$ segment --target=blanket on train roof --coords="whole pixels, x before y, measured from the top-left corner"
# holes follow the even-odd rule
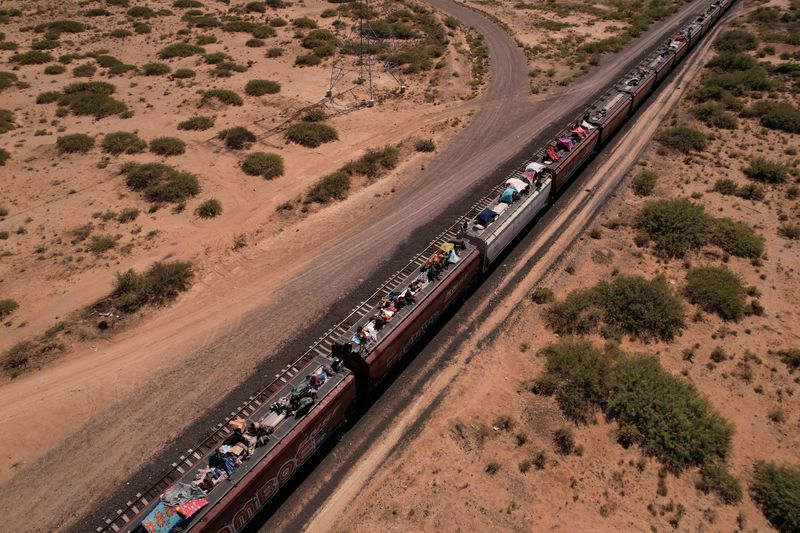
[[[174,507],[165,505],[164,502],[159,502],[157,506],[144,518],[142,525],[149,533],[171,533],[178,530],[179,527],[182,526],[183,520]]]

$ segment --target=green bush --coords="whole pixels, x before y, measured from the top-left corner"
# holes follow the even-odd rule
[[[800,109],[790,104],[783,102],[760,101],[754,104],[743,112],[741,116],[750,117],[760,117],[760,122],[762,126],[770,129],[784,131],[790,133],[800,133]]]
[[[267,58],[274,58],[281,57],[283,54],[283,49],[278,47],[274,47],[276,48],[271,48],[267,50],[266,55]]]
[[[48,39],[38,41],[34,41],[31,45],[32,50],[48,50],[57,48],[60,46],[60,42],[56,40]]]
[[[756,50],[758,43],[756,36],[744,30],[738,29],[734,29],[722,33],[714,42],[714,47],[721,52],[741,52],[747,50]]]
[[[362,156],[358,160],[351,161],[344,165],[341,170],[351,175],[363,175],[373,179],[396,167],[399,159],[399,149],[394,146],[387,146],[381,149],[370,149]]]
[[[659,131],[655,136],[655,140],[667,147],[687,154],[693,151],[701,151],[705,149],[707,142],[707,137],[701,132],[688,126],[678,126],[665,128]]]
[[[205,102],[213,98],[218,100],[225,104],[237,106],[242,106],[244,102],[240,96],[233,91],[225,89],[210,89],[202,92],[202,101]]]
[[[325,110],[319,107],[313,107],[305,112],[302,118],[303,122],[319,122],[324,121],[327,117]]]
[[[791,240],[800,240],[800,226],[792,224],[784,224],[779,227],[778,231],[779,235]]]
[[[435,141],[434,143],[433,139],[427,138],[429,139],[420,139],[415,143],[414,147],[417,152],[434,152],[436,148]]]
[[[292,20],[292,25],[297,28],[302,28],[311,29],[318,28],[316,23],[313,19],[306,17],[300,17]]]
[[[587,424],[594,421],[594,411],[603,404],[609,387],[612,358],[595,349],[589,341],[573,339],[564,339],[558,343],[549,345],[541,352],[547,359],[543,375],[533,383],[533,392],[554,396],[565,417],[576,423]]]
[[[262,13],[266,13],[266,4],[262,1],[252,1],[245,4],[245,9],[247,12]]]
[[[146,163],[142,164],[130,163],[122,166],[122,173],[126,174],[126,184],[131,190],[142,193],[146,199],[152,202],[179,202],[196,195],[201,191],[197,178],[192,174],[179,171],[167,165],[159,163]]]
[[[231,149],[242,149],[248,146],[257,140],[257,136],[242,126],[221,130],[217,136],[220,139],[225,141],[225,146]]]
[[[199,46],[188,43],[175,43],[162,48],[158,53],[158,57],[161,59],[168,59],[178,57],[189,57],[193,55],[205,53],[205,49]]]
[[[279,92],[281,88],[280,83],[268,80],[257,79],[248,81],[244,88],[245,94],[252,96],[260,96],[266,94],[274,94]]]
[[[180,130],[186,130],[203,131],[209,129],[214,125],[215,121],[214,117],[202,116],[195,116],[179,123],[176,127]]]
[[[712,190],[715,192],[718,192],[724,195],[735,195],[738,190],[738,186],[735,181],[725,178],[721,178],[716,181],[714,186]]]
[[[253,31],[257,27],[256,23],[244,20],[237,19],[228,21],[223,27],[222,30],[229,32],[235,32],[248,33]]]
[[[113,38],[126,38],[132,36],[133,34],[132,32],[126,29],[122,28],[118,28],[109,32],[109,36]]]
[[[709,126],[724,129],[735,129],[739,126],[736,116],[726,111],[722,105],[715,103],[706,103],[694,106],[690,111],[697,118]]]
[[[156,13],[151,8],[143,6],[135,6],[128,9],[126,13],[128,16],[136,18],[151,18],[156,16]]]
[[[87,153],[94,145],[94,138],[84,134],[70,134],[58,137],[56,144],[57,149],[60,154],[69,153]]]
[[[116,247],[119,237],[110,235],[93,235],[91,238],[87,246],[88,250],[97,255],[99,255],[107,251]]]
[[[34,29],[37,33],[48,32],[48,34],[57,36],[61,33],[79,33],[86,30],[87,26],[83,23],[71,20],[56,20],[53,21],[37,25]]]
[[[328,57],[334,55],[336,50],[336,37],[330,30],[322,29],[312,30],[301,42],[303,47],[311,50],[317,57]]]
[[[152,28],[148,24],[138,21],[133,24],[134,31],[139,34],[148,34],[152,32]]]
[[[148,76],[159,76],[168,74],[171,70],[168,64],[160,63],[147,63],[141,67],[141,71],[143,75]]]
[[[764,515],[777,530],[783,533],[787,533],[800,531],[800,468],[788,465],[780,466],[773,463],[757,462],[754,468],[753,480],[750,486],[750,493],[753,500],[761,509]]]
[[[0,71],[0,92],[10,87],[19,80],[17,75],[11,72]]]
[[[277,17],[269,20],[269,26],[274,27],[282,27],[288,25],[288,23],[286,20],[279,17]]]
[[[147,304],[162,305],[176,298],[180,292],[186,291],[190,287],[194,275],[191,263],[175,261],[163,263],[157,262],[143,274],[138,274],[132,268],[126,272],[117,274],[116,286],[112,297],[120,309],[131,314]]]
[[[654,191],[656,183],[658,179],[658,174],[650,170],[644,170],[634,177],[631,183],[631,188],[637,196],[643,197],[648,196]]]
[[[0,149],[0,166],[5,166],[6,162],[10,159],[10,153],[4,149]]]
[[[686,198],[660,200],[648,202],[636,219],[636,226],[646,232],[653,241],[658,252],[668,257],[681,257],[687,252],[701,246],[707,242],[708,234],[712,220],[704,211],[702,206],[694,204]]]
[[[91,77],[96,73],[97,69],[96,65],[89,63],[84,64],[76,67],[72,70],[73,77]]]
[[[266,45],[266,42],[261,39],[253,38],[251,39],[250,39],[245,42],[245,46],[253,48],[262,47]]]
[[[725,465],[715,462],[709,462],[701,466],[701,479],[697,485],[697,488],[707,494],[712,492],[718,495],[720,499],[724,504],[731,505],[742,502],[743,493],[741,485],[739,481],[736,477],[729,473]]]
[[[784,183],[787,179],[787,167],[781,163],[769,160],[762,157],[751,158],[750,164],[747,168],[743,169],[744,174],[749,178],[756,181],[768,183]]]
[[[55,58],[49,53],[36,50],[32,50],[27,52],[14,54],[10,58],[11,62],[21,65],[28,65],[49,63]]]
[[[551,289],[544,287],[539,286],[534,289],[531,294],[531,298],[534,303],[539,304],[551,303],[555,301],[555,295]]]
[[[737,257],[756,258],[762,256],[764,249],[764,239],[754,233],[750,227],[744,223],[725,218],[720,219],[715,219],[711,230],[710,241],[721,248],[729,254]]]
[[[92,8],[84,12],[84,16],[89,17],[111,16],[111,12],[103,8]]]
[[[706,65],[707,68],[725,72],[732,71],[746,71],[758,66],[758,61],[751,56],[740,52],[725,51],[720,53],[709,61]]]
[[[655,339],[672,340],[685,326],[685,307],[681,301],[669,288],[663,276],[658,276],[649,281],[637,276],[618,276],[610,282],[602,281],[593,287],[574,291],[568,294],[563,302],[556,302],[546,311],[545,318],[548,326],[561,335],[590,333],[597,330],[601,323],[606,324],[602,331],[606,336],[617,337],[623,334],[646,341]]]
[[[198,8],[203,7],[203,3],[198,0],[175,0],[172,5],[176,8],[182,9],[189,8]]]
[[[134,220],[138,217],[140,213],[139,209],[135,208],[126,208],[121,211],[117,217],[117,221],[120,223],[126,223],[130,222]]]
[[[302,66],[315,66],[321,64],[321,58],[315,54],[306,54],[298,55],[295,59],[295,65]]]
[[[95,59],[98,65],[103,68],[110,68],[121,65],[123,63],[115,57],[108,55],[100,55]]]
[[[253,152],[246,157],[242,164],[243,171],[249,175],[256,176],[261,176],[269,180],[284,175],[284,166],[283,159],[280,155],[272,153],[257,152]]]
[[[315,148],[321,145],[321,144],[338,140],[338,132],[331,126],[323,123],[307,122],[293,124],[286,130],[286,138],[290,141],[303,146]]]
[[[252,29],[251,33],[254,38],[260,39],[264,39],[274,37],[278,34],[277,33],[274,28],[268,25],[261,25]]]
[[[756,184],[748,184],[737,188],[735,195],[738,197],[749,200],[755,200],[760,201],[764,199],[766,195],[766,192],[764,188]]]
[[[565,456],[571,454],[575,449],[574,433],[569,427],[562,427],[555,431],[553,439],[556,451],[560,454]]]
[[[341,200],[346,198],[351,185],[350,181],[350,177],[346,172],[338,171],[325,176],[315,183],[307,194],[304,201],[307,203],[317,202],[318,203],[326,203],[333,200]]]
[[[709,402],[690,384],[664,370],[655,357],[644,355],[621,357],[614,366],[609,396],[604,408],[609,419],[616,420],[620,426],[620,439],[623,444],[638,444],[657,457],[671,470],[678,471],[688,466],[699,465],[725,459],[729,453],[733,426],[714,411]]]
[[[745,310],[746,290],[740,278],[725,267],[697,267],[689,270],[687,274],[687,281],[686,292],[690,301],[706,311],[716,313],[722,318],[728,320],[739,320],[744,316]]]
[[[98,119],[106,116],[123,112],[127,110],[125,104],[110,97],[115,91],[114,85],[104,82],[82,82],[71,84],[65,87],[62,94],[59,98],[59,105],[67,106],[75,115],[93,115]],[[42,93],[42,96],[49,93]]]
[[[185,143],[180,139],[173,137],[159,137],[150,141],[149,148],[152,153],[163,156],[168,156],[179,155],[185,153],[186,147]]]
[[[777,354],[781,360],[788,368],[790,372],[792,372],[800,368],[800,349],[794,348],[778,351]]]
[[[184,68],[179,68],[173,74],[174,79],[186,79],[193,78],[197,75],[192,69]]]
[[[210,198],[199,205],[195,210],[196,215],[202,218],[214,218],[222,213],[222,208],[221,204],[218,200],[214,198]]]
[[[148,144],[136,134],[131,132],[120,131],[106,134],[101,143],[102,151],[116,155],[124,153],[132,154],[144,151]]]
[[[15,300],[11,299],[0,299],[0,318],[4,318],[8,316],[18,309],[19,305]]]
[[[9,110],[4,109],[0,109],[0,134],[5,133],[14,129],[15,129],[15,116],[13,112]]]

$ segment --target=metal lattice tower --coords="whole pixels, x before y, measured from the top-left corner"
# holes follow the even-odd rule
[[[332,61],[328,86],[325,97],[325,104],[338,108],[367,107],[372,107],[376,100],[376,83],[380,77],[379,72],[386,72],[397,85],[400,94],[405,92],[406,87],[398,67],[387,61],[382,61],[377,57],[379,53],[385,53],[390,58],[392,46],[391,35],[387,36],[385,32],[379,33],[374,26],[376,13],[369,0],[357,0],[349,4],[351,12],[355,14],[354,19],[344,18],[340,9],[334,23],[337,48]],[[349,105],[344,101],[348,95],[356,102]],[[392,2],[383,2],[384,10]]]

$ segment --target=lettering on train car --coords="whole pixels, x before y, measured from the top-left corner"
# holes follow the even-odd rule
[[[274,495],[282,485],[288,481],[296,471],[300,467],[313,455],[317,448],[317,443],[321,443],[324,439],[317,439],[321,432],[317,432],[302,441],[296,450],[295,457],[288,459],[278,470],[277,475],[271,478],[257,490],[255,496],[246,502],[235,514],[232,522],[220,529],[218,533],[235,533],[243,528]],[[336,409],[328,415],[318,424],[320,428],[325,428],[340,410]]]

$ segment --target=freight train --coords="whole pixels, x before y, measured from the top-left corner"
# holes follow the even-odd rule
[[[557,135],[494,188],[492,193],[476,203],[462,220],[444,232],[341,322],[329,331],[298,360],[280,373],[270,385],[246,402],[197,447],[186,452],[155,484],[139,494],[96,530],[136,532],[207,531],[215,533],[235,533],[242,530],[293,475],[368,399],[420,337],[487,270],[509,245],[554,198],[565,189],[584,164],[603,146],[729,7],[733,0],[715,0],[702,15],[698,16],[651,53]]]

